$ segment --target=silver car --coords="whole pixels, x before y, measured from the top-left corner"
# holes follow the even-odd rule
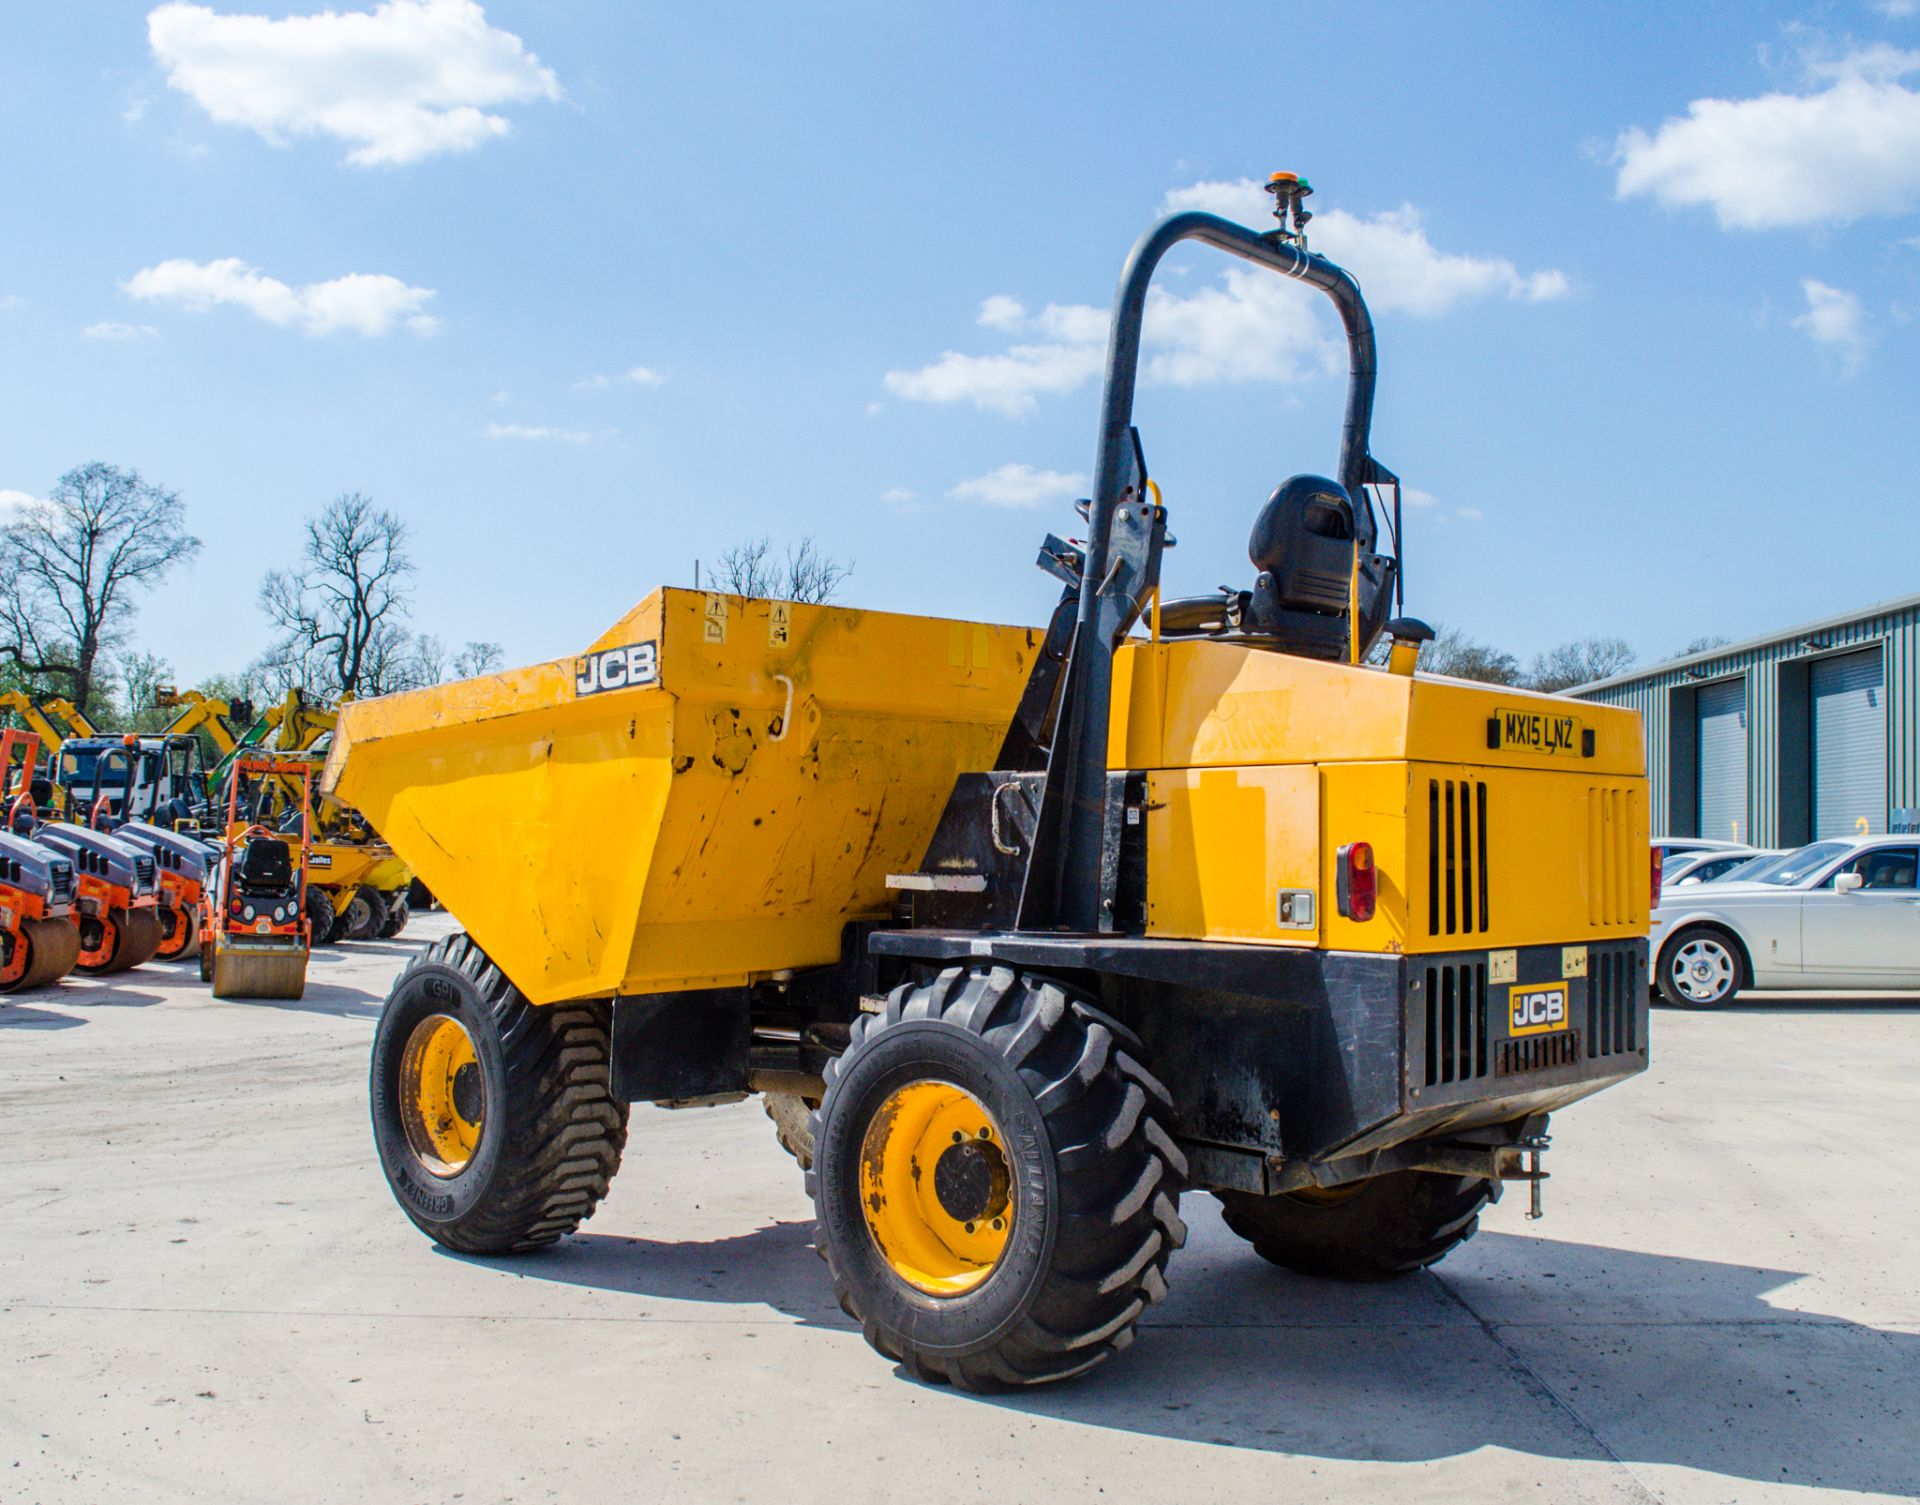
[[[1757,864],[1755,859],[1782,854],[1765,852],[1754,848],[1736,848],[1729,850],[1688,851],[1668,854],[1663,860],[1662,875],[1662,888],[1717,881],[1731,876],[1735,869]]]
[[[1664,888],[1649,929],[1655,986],[1666,1001],[1682,1008],[1708,1009],[1723,1006],[1739,989],[1920,989],[1920,840],[1911,835],[1818,841],[1759,868],[1760,877]]]

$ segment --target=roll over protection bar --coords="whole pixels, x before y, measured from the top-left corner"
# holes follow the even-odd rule
[[[1104,927],[1102,857],[1105,837],[1106,766],[1114,653],[1157,584],[1164,516],[1157,507],[1146,507],[1131,421],[1148,289],[1159,262],[1180,241],[1196,240],[1315,287],[1334,301],[1346,333],[1350,365],[1338,478],[1353,499],[1356,541],[1371,552],[1378,532],[1366,486],[1398,481],[1374,460],[1368,447],[1378,365],[1372,320],[1356,280],[1340,266],[1305,248],[1298,233],[1256,232],[1212,214],[1191,211],[1168,217],[1147,231],[1133,247],[1118,284],[1108,345],[1089,535],[1072,640],[1048,762],[1046,785],[1020,903],[1019,929],[1097,932]],[[1117,521],[1134,543],[1116,559],[1114,541]]]

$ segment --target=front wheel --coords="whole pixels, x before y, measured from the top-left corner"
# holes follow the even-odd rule
[[[76,964],[80,971],[94,975],[114,974],[138,966],[154,956],[163,938],[163,925],[152,907],[128,910],[115,907],[97,916],[83,916],[79,923],[79,948]]]
[[[576,1230],[606,1194],[624,1148],[629,1110],[613,1099],[610,1084],[610,1014],[602,1002],[533,1006],[467,936],[458,933],[431,946],[396,978],[375,1032],[370,1075],[372,1124],[382,1168],[398,1202],[415,1225],[444,1247],[465,1253],[496,1254],[540,1247]]]
[[[1434,1264],[1477,1232],[1479,1213],[1491,1197],[1492,1185],[1484,1179],[1402,1170],[1337,1187],[1264,1196],[1236,1191],[1216,1192],[1227,1228],[1246,1240],[1268,1261],[1303,1274],[1344,1281],[1369,1282],[1397,1278]]]
[[[161,927],[162,934],[156,954],[161,960],[190,960],[197,956],[199,948],[199,930],[197,913],[186,908],[168,905],[158,907],[155,912]]]
[[[1663,951],[1659,969],[1659,985],[1662,998],[1675,1007],[1703,1010],[1721,1008],[1731,1000],[1743,981],[1743,959],[1736,946],[1724,932],[1707,926],[1693,926],[1675,935]]]
[[[818,1217],[817,1237],[844,1309],[861,1322],[868,1342],[916,1377],[984,1391],[1047,1382],[1083,1372],[1129,1345],[1142,1311],[1165,1294],[1164,1266],[1186,1235],[1176,1207],[1186,1161],[1170,1135],[1170,1097],[1143,1065],[1139,1039],[1066,984],[1007,968],[952,968],[924,985],[895,988],[881,1014],[860,1017],[848,1052],[827,1068],[825,1097],[811,1127],[816,1161],[807,1179]]]

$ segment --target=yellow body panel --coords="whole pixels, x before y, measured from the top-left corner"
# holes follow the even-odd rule
[[[1309,660],[1224,642],[1129,643],[1117,655],[1109,763],[1148,771],[1148,933],[1157,935],[1368,951],[1431,952],[1624,938],[1646,933],[1649,894],[1648,807],[1639,721],[1633,712],[1521,691]],[[1341,918],[1335,904],[1337,851],[1356,840],[1372,844],[1377,868],[1378,910],[1366,923]],[[1313,889],[1317,922],[1310,928],[1283,928],[1276,915],[1281,890]]]
[[[772,971],[836,961],[845,921],[887,912],[886,875],[916,868],[958,773],[988,768],[1003,738],[1042,636],[1030,630],[669,589],[653,593],[577,658],[342,706],[323,786],[360,810],[533,1002],[743,982]],[[620,683],[598,689],[609,667]]]
[[[1156,937],[1270,942],[1308,946],[1318,942],[1318,926],[1282,925],[1278,894],[1319,888],[1320,852],[1318,778],[1313,767],[1277,766],[1233,769],[1163,770],[1147,774],[1147,934]]]

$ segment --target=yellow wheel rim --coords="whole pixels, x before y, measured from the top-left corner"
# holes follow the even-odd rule
[[[442,1178],[457,1175],[470,1163],[479,1143],[485,1116],[485,1083],[472,1038],[464,1026],[450,1016],[436,1013],[420,1021],[409,1036],[402,1059],[399,1089],[401,1115],[409,1146],[428,1172]]]
[[[861,1195],[866,1224],[878,1250],[896,1276],[918,1291],[941,1297],[959,1296],[979,1286],[996,1268],[1007,1246],[1015,1215],[1011,1189],[1011,1171],[1000,1126],[977,1098],[950,1082],[923,1080],[893,1091],[867,1126],[861,1153]]]

